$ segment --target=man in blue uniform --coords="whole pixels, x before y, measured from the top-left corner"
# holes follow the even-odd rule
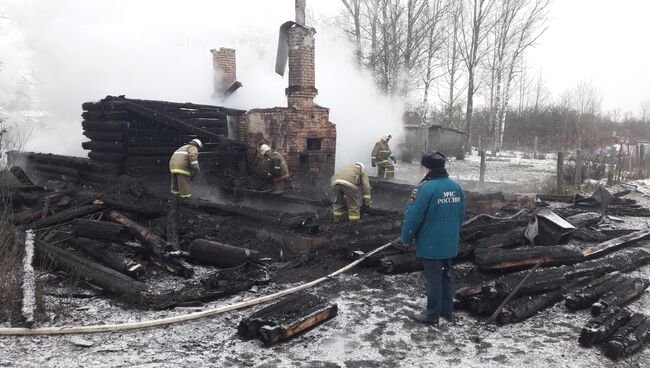
[[[411,318],[424,323],[437,324],[440,317],[451,320],[453,306],[452,261],[458,252],[459,234],[464,218],[464,194],[459,184],[449,178],[445,167],[446,157],[440,153],[429,151],[422,156],[421,163],[428,173],[412,193],[409,204],[404,215],[401,239],[401,243],[410,244],[415,240],[417,257],[423,261],[426,283],[427,307],[425,312],[412,314]]]

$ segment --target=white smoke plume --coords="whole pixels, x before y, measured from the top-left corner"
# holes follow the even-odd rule
[[[25,64],[35,82],[29,93],[33,103],[30,109],[40,109],[46,113],[27,145],[27,150],[82,155],[81,104],[86,101],[98,100],[108,95],[124,95],[128,97],[202,103],[220,103],[212,99],[212,65],[210,49],[222,47],[237,49],[237,76],[244,86],[223,105],[244,109],[286,106],[284,91],[288,81],[273,73],[279,25],[294,18],[294,0],[268,1],[262,0],[226,1],[195,0],[182,2],[166,0],[115,0],[108,2],[73,0],[6,0],[0,11],[20,35],[21,44],[14,48],[26,55]],[[373,144],[386,132],[399,137],[404,104],[379,94],[369,73],[358,69],[354,64],[352,46],[337,28],[308,24],[316,27],[316,85],[319,91],[315,102],[330,109],[330,120],[338,126],[337,165],[358,161],[368,161]],[[332,16],[337,9],[329,2],[308,1],[310,18],[320,24],[319,20]],[[0,96],[12,93],[18,86],[4,83],[0,87]]]

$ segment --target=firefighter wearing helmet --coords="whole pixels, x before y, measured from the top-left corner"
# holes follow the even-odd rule
[[[363,163],[358,162],[351,165],[347,165],[341,168],[331,179],[331,187],[335,196],[335,200],[333,204],[333,211],[334,221],[339,222],[347,209],[348,214],[348,219],[352,221],[360,220],[361,216],[361,207],[369,208],[371,203],[371,189],[368,176]]]
[[[394,177],[396,159],[390,149],[388,142],[393,137],[389,134],[385,134],[375,145],[371,154],[371,161],[372,167],[377,167],[377,177],[380,178],[390,179]],[[394,162],[390,164],[389,159]]]
[[[174,197],[183,198],[190,198],[192,195],[191,180],[200,170],[198,159],[198,153],[203,147],[202,143],[198,138],[193,140],[179,148],[173,154],[169,163],[169,168],[171,176],[171,193]]]
[[[289,191],[291,188],[291,180],[290,182],[291,175],[285,159],[281,154],[266,144],[262,144],[259,149],[260,153],[269,160],[269,168],[267,172],[267,176],[272,182],[273,194],[280,194]]]

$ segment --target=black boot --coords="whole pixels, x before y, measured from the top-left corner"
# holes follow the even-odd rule
[[[409,317],[416,321],[426,324],[430,324],[436,326],[438,325],[438,320],[436,319],[434,320],[427,317],[426,313],[416,313],[414,312],[409,314]]]

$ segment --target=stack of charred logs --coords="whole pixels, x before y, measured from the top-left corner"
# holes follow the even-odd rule
[[[170,156],[178,147],[194,138],[199,138],[207,145],[200,158],[203,167],[210,172],[234,161],[233,170],[239,170],[238,164],[245,156],[245,146],[228,140],[228,116],[239,116],[244,112],[215,106],[147,100],[138,100],[109,96],[98,102],[87,102],[83,104],[83,134],[90,140],[82,144],[83,148],[90,151],[87,156],[93,161],[104,162],[109,174],[118,175],[125,173],[133,175],[144,175],[166,173]]]
[[[570,311],[589,309],[595,318],[589,326],[612,322],[602,315],[609,316],[639,298],[650,285],[650,280],[639,277],[631,277],[626,274],[650,263],[650,250],[633,245],[650,237],[650,230],[643,228],[632,230],[611,228],[625,220],[609,215],[610,210],[617,214],[633,214],[637,216],[647,216],[647,209],[641,207],[634,200],[622,198],[630,192],[610,193],[600,188],[590,197],[571,197],[571,204],[562,206],[558,201],[568,202],[570,198],[562,196],[540,196],[536,202],[537,208],[528,213],[520,212],[512,216],[503,218],[481,215],[466,221],[461,232],[461,243],[456,269],[458,286],[455,296],[457,307],[480,317],[489,318],[498,324],[507,324],[523,321],[564,300],[566,308]],[[631,320],[628,311],[626,319],[621,319],[608,330],[608,334],[592,344],[602,344],[608,356],[616,359],[635,352],[650,340],[649,326],[640,323],[641,316]],[[398,273],[420,271],[423,265],[411,254],[395,249],[369,259],[366,264],[377,266],[382,273]]]

